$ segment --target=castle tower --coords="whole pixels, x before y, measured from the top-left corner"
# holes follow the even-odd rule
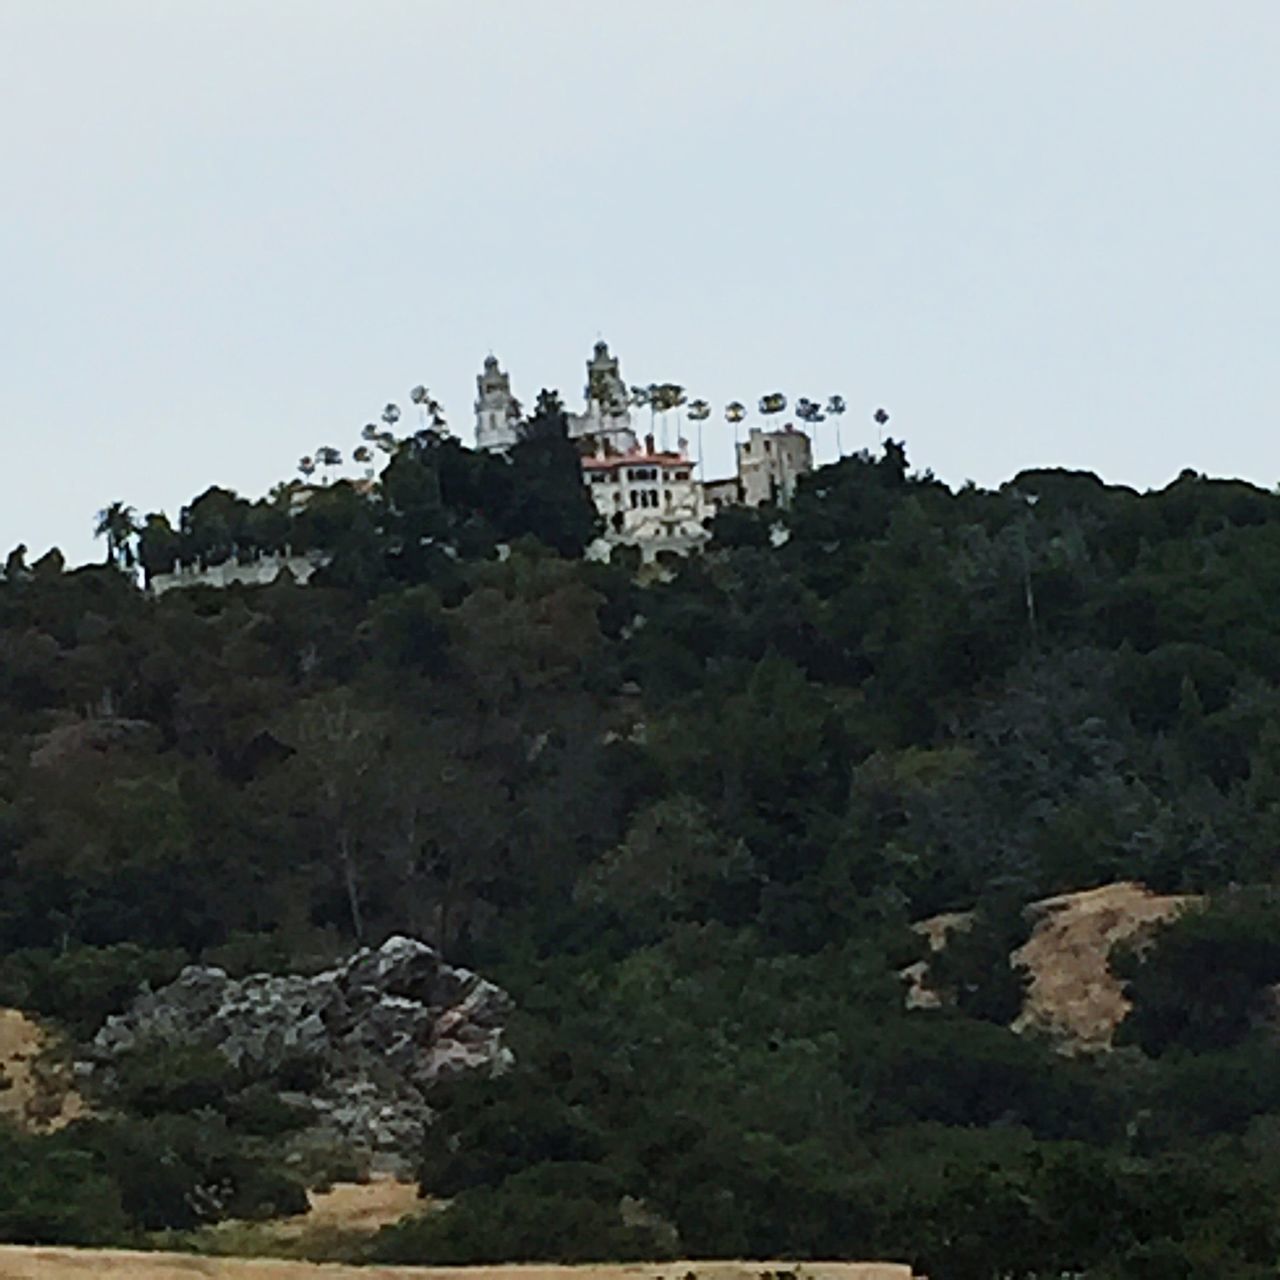
[[[591,357],[586,363],[587,381],[584,391],[586,402],[585,412],[570,417],[570,434],[574,437],[591,437],[606,446],[611,452],[626,453],[637,448],[638,442],[632,427],[628,389],[620,374],[619,359],[610,353],[607,343],[602,340],[596,343]]]
[[[502,451],[511,448],[518,439],[517,425],[520,417],[520,405],[511,392],[509,375],[500,369],[497,359],[491,354],[485,359],[483,371],[477,376],[476,425],[476,447],[483,450]]]

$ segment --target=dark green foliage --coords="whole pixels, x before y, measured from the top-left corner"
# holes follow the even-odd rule
[[[617,1201],[586,1193],[597,1188],[569,1189],[542,1188],[524,1179],[513,1178],[498,1189],[480,1188],[460,1194],[445,1210],[382,1229],[369,1251],[370,1260],[381,1263],[448,1265],[499,1263],[515,1258],[571,1263],[611,1260],[648,1261],[670,1256],[659,1232],[625,1223]]]
[[[1159,1055],[1175,1049],[1209,1052],[1235,1047],[1273,1012],[1274,998],[1270,988],[1280,981],[1280,898],[1270,891],[1224,894],[1205,909],[1194,909],[1162,927],[1151,945],[1114,960],[1116,969],[1127,981],[1134,1008],[1125,1025],[1126,1037],[1150,1054]]]
[[[109,1014],[121,1012],[143,985],[160,986],[174,979],[185,960],[180,952],[150,951],[128,942],[106,947],[78,947],[62,952],[35,949],[14,951],[0,958],[0,1004],[20,1007],[54,1018],[78,1035],[86,1036],[98,1028]]]
[[[242,972],[315,968],[394,931],[424,936],[514,993],[513,1071],[437,1091],[439,1120],[417,1162],[424,1187],[453,1206],[379,1237],[378,1259],[440,1262],[690,1255],[905,1258],[937,1280],[1027,1276],[1258,1276],[1275,1266],[1280,1179],[1272,986],[1280,981],[1280,627],[1280,495],[1192,474],[1144,496],[1083,473],[1029,470],[995,492],[911,472],[898,442],[807,476],[790,511],[722,511],[708,553],[649,579],[626,554],[605,565],[580,559],[598,528],[557,397],[546,394],[509,457],[476,453],[435,430],[396,443],[372,492],[342,482],[250,502],[213,487],[169,524],[150,517],[137,547],[146,573],[294,551],[327,561],[309,584],[143,595],[117,569],[15,559],[0,586],[0,996],[86,1037],[135,992],[197,958]],[[105,1117],[53,1137],[0,1142],[0,1225],[13,1238],[83,1241],[300,1207],[300,1190],[279,1162],[301,1114],[209,1054],[141,1052],[119,1071]],[[1115,1055],[1081,1061],[1012,1031],[1026,977],[1008,964],[1043,897],[1119,879],[1211,899],[1116,964],[1135,1003]],[[973,920],[931,964],[944,1009],[907,1012],[899,972],[923,954],[911,920],[972,909]]]
[[[144,1230],[185,1229],[227,1217],[265,1218],[305,1212],[307,1204],[304,1187],[281,1170],[270,1147],[257,1147],[236,1139],[220,1115],[206,1110],[184,1115],[158,1115],[148,1119],[123,1118],[79,1123],[69,1134],[96,1157],[101,1167],[119,1188],[122,1205],[131,1222]]]
[[[120,1242],[128,1226],[118,1185],[98,1168],[90,1152],[61,1141],[20,1136],[7,1128],[0,1128],[0,1243],[82,1245]]]

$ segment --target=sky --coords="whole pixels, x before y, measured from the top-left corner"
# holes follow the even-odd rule
[[[258,497],[322,443],[350,452],[362,425],[421,382],[437,394],[459,436],[471,437],[476,373],[492,349],[527,403],[546,385],[578,407],[592,343],[607,338],[629,383],[677,381],[718,408],[706,436],[707,475],[729,472],[732,438],[718,411],[731,398],[845,396],[844,449],[877,446],[873,410],[884,406],[913,463],[953,483],[998,484],[1026,466],[1076,466],[1140,488],[1163,486],[1183,469],[1280,482],[1280,165],[1280,3],[1252,0],[516,0],[0,0],[0,548],[60,546],[73,562],[102,554],[91,535],[95,511],[114,500],[171,514],[213,482]],[[818,456],[834,456],[834,432],[822,425]]]

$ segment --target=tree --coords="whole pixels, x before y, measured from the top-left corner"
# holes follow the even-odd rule
[[[25,544],[20,543],[11,550],[6,559],[2,576],[9,581],[15,581],[27,575],[29,571],[26,562],[28,549]]]
[[[544,389],[539,395],[534,415],[524,424],[520,439],[509,454],[514,479],[510,506],[501,519],[503,530],[510,538],[529,533],[565,556],[580,557],[599,531],[600,518],[583,482],[579,454],[568,434],[568,420],[557,393]]]
[[[672,383],[661,384],[659,391],[659,406],[664,416],[663,421],[663,447],[667,448],[668,440],[666,424],[666,414],[672,410],[679,410],[688,401],[685,389],[678,384]],[[682,438],[681,418],[678,412],[677,417],[677,443]]]
[[[765,394],[760,398],[758,406],[760,413],[768,419],[777,414],[785,411],[788,402],[786,396],[779,392]]]
[[[447,434],[448,429],[442,405],[425,386],[419,385],[411,390],[411,400],[419,409],[420,431],[428,431],[438,435]]]
[[[700,480],[705,479],[705,469],[703,451],[703,422],[710,418],[711,406],[706,400],[696,399],[689,404],[689,418],[697,423],[698,437],[697,441],[698,475]]]
[[[117,500],[97,513],[94,531],[95,538],[105,538],[107,547],[107,562],[126,572],[131,571],[136,563],[135,541],[141,529],[133,508]]]
[[[735,400],[728,403],[725,408],[725,418],[733,427],[735,454],[735,468],[737,464],[736,454],[740,441],[740,425],[746,416],[747,411],[745,405]]]
[[[825,420],[825,416],[819,404],[806,398],[801,398],[796,405],[796,416],[802,421],[814,428],[814,452],[817,453],[817,435],[816,428],[817,424]]]
[[[342,455],[339,450],[331,446],[322,446],[316,450],[316,459],[319,465],[324,469],[326,483],[328,483],[331,469],[340,466],[342,462]]]
[[[180,553],[180,538],[163,512],[147,514],[141,530],[138,543],[138,559],[148,581],[158,575],[172,572],[178,561]]]
[[[376,785],[385,757],[387,737],[386,716],[360,705],[348,690],[342,689],[308,698],[292,713],[291,724],[282,728],[281,739],[295,751],[283,768],[298,785],[291,802],[300,812],[309,813],[316,836],[323,840],[346,899],[351,929],[358,942],[366,937],[363,885],[368,873],[363,856],[376,843],[378,800]]]
[[[836,429],[837,455],[843,458],[843,449],[840,431],[841,418],[847,410],[847,405],[843,396],[834,394],[829,397],[826,408],[826,415],[835,419]]]

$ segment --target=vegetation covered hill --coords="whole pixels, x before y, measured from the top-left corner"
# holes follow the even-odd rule
[[[236,971],[314,967],[394,931],[424,937],[514,994],[514,1072],[445,1089],[419,1176],[448,1210],[377,1235],[365,1256],[392,1263],[689,1256],[896,1258],[937,1279],[1027,1276],[1270,1276],[1280,1252],[1280,1096],[1270,990],[1280,979],[1280,901],[1274,890],[1280,822],[1280,496],[1187,473],[1163,491],[1141,495],[1075,472],[1025,472],[997,491],[950,488],[909,468],[901,446],[849,458],[808,478],[790,512],[725,511],[708,554],[638,580],[634,564],[581,561],[594,524],[554,402],[545,400],[530,438],[504,463],[426,433],[400,444],[371,497],[334,484],[299,512],[211,490],[168,533],[154,520],[140,547],[148,568],[294,545],[333,557],[312,584],[144,594],[117,568],[11,563],[0,589],[0,998],[84,1037],[133,994],[196,956]],[[93,1114],[52,1135],[0,1137],[0,1237],[15,1241],[136,1242],[152,1231],[300,1208],[307,1171],[280,1165],[275,1137],[294,1120],[198,1054],[145,1062]],[[1205,901],[1112,962],[1133,1004],[1109,1054],[1064,1055],[1049,1032],[1014,1034],[1026,977],[1007,960],[1029,937],[1026,903],[1119,880]],[[900,973],[928,950],[912,921],[972,908],[976,921],[933,961],[942,1008],[907,1010]]]

